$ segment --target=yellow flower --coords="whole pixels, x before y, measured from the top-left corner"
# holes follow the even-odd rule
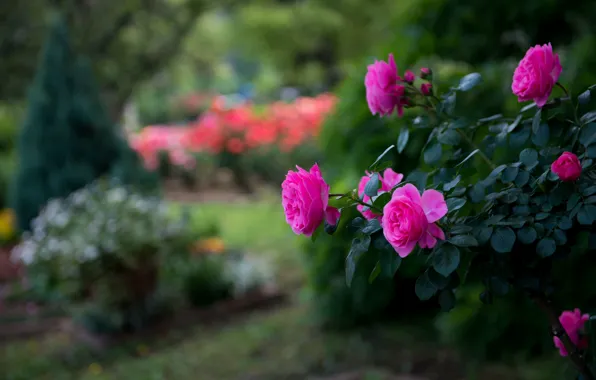
[[[147,355],[149,352],[148,346],[140,344],[142,345],[137,346],[137,351],[138,355],[143,356]]]
[[[96,375],[98,375],[102,373],[102,366],[97,363],[93,363],[89,365],[88,370],[91,374]]]
[[[213,237],[215,238],[210,238],[198,241],[194,244],[193,249],[194,252],[203,253],[223,253],[225,250],[225,245],[222,239],[217,237]]]
[[[15,231],[15,218],[13,210],[9,209],[4,209],[0,211],[0,240],[9,240],[14,237]]]

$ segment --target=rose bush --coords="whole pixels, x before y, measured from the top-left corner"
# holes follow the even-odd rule
[[[596,156],[596,111],[589,108],[593,86],[578,96],[572,96],[557,79],[562,70],[558,57],[549,45],[532,47],[514,72],[512,89],[520,102],[534,100],[511,117],[498,114],[475,120],[459,116],[455,111],[456,99],[482,82],[479,73],[468,74],[444,94],[434,93],[432,69],[422,68],[420,77],[414,81],[399,78],[393,58],[370,66],[365,82],[370,111],[387,117],[395,111],[400,117],[399,105],[422,110],[411,122],[411,128],[429,130],[430,134],[422,153],[423,165],[405,176],[404,181],[384,189],[379,172],[391,165],[385,158],[391,150],[403,151],[408,143],[409,129],[403,128],[396,146],[392,145],[368,168],[369,177],[364,186],[344,193],[330,193],[328,203],[318,202],[318,210],[308,209],[311,215],[323,215],[327,205],[343,210],[353,207],[380,217],[357,218],[347,227],[355,233],[346,262],[346,280],[349,286],[355,282],[355,276],[366,275],[370,284],[378,278],[393,277],[402,261],[414,256],[426,257],[427,269],[417,278],[415,292],[422,301],[436,297],[443,310],[450,311],[455,305],[455,293],[469,274],[482,278],[483,288],[479,298],[486,303],[513,290],[528,295],[545,314],[551,326],[555,344],[562,354],[566,353],[584,379],[594,379],[587,356],[584,324],[589,317],[577,311],[560,314],[551,301],[558,285],[553,278],[553,265],[573,255],[575,243],[586,237],[594,250],[596,241],[593,225],[596,220],[596,173],[593,161]],[[358,264],[364,258],[378,262],[370,273],[357,272]],[[323,229],[332,234],[335,228],[323,224],[322,219],[312,236],[314,240]]]

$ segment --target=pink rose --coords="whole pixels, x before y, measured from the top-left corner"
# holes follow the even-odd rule
[[[425,96],[428,96],[432,94],[432,84],[430,83],[423,83],[420,88],[421,93]]]
[[[565,182],[571,182],[576,180],[580,177],[582,170],[581,164],[577,156],[570,152],[564,152],[559,158],[552,163],[551,167],[551,171],[556,174],[557,174],[560,179]]]
[[[562,69],[558,54],[553,53],[552,47],[549,43],[541,46],[537,45],[529,49],[516,68],[513,76],[512,91],[518,98],[519,102],[534,100],[538,107],[542,107],[547,101],[561,73]]]
[[[404,81],[411,84],[415,81],[415,75],[412,71],[408,70],[406,70],[404,74]]]
[[[572,343],[580,349],[584,349],[587,348],[588,344],[587,338],[581,335],[585,323],[590,318],[589,314],[583,314],[582,316],[580,309],[577,308],[572,311],[565,311],[560,315],[559,320]],[[557,337],[553,337],[555,347],[559,349],[560,355],[564,357],[568,355],[568,353],[561,340]]]
[[[382,61],[375,61],[375,63],[368,66],[368,71],[365,77],[366,96],[369,107],[374,116],[378,114],[382,116],[390,115],[396,108],[399,116],[403,115],[403,100],[405,89],[403,85],[397,83],[402,80],[398,74],[398,70],[392,54],[390,54],[388,62]]]
[[[421,196],[415,185],[408,184],[395,190],[389,203],[384,207],[382,221],[384,236],[402,258],[407,257],[418,243],[421,248],[431,248],[435,246],[438,239],[445,240],[444,232],[434,223],[447,213],[448,209],[443,196],[440,192],[431,189],[427,190]]]
[[[403,174],[397,173],[390,168],[388,168],[382,173],[384,174],[379,174],[379,179],[381,183],[381,186],[378,193],[389,192],[395,186],[400,183],[403,178]],[[367,175],[362,177],[359,184],[358,189],[358,194],[363,197],[363,201],[369,203],[371,201],[370,197],[364,194],[364,190],[366,185],[370,179],[368,172]],[[375,218],[380,219],[381,215],[374,214],[373,212],[369,210],[363,211],[364,206],[358,204],[357,208],[368,221]]]
[[[282,203],[287,223],[291,226],[292,230],[295,234],[302,234],[310,237],[325,219],[336,222],[339,217],[339,211],[332,207],[328,207],[329,192],[330,186],[324,181],[317,163],[308,172],[297,166],[298,172],[288,171],[286,178],[281,185],[282,189]]]

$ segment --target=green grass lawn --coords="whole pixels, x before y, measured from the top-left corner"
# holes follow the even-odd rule
[[[285,222],[282,206],[277,197],[269,196],[260,202],[242,203],[210,203],[172,206],[178,210],[186,208],[190,211],[191,221],[199,230],[213,223],[219,227],[222,238],[228,247],[241,249],[270,260],[277,269],[280,286],[289,289],[299,286],[303,278],[303,273],[301,268],[302,254],[299,249],[300,237],[296,236]]]
[[[40,340],[22,341],[0,347],[0,379],[11,380],[45,379],[50,380],[74,379],[171,380],[224,380],[247,379],[262,380],[305,379],[314,374],[321,376],[343,370],[363,369],[361,379],[390,379],[385,371],[426,373],[432,379],[464,379],[460,366],[451,365],[453,353],[433,342],[430,330],[415,324],[390,327],[386,326],[340,333],[323,332],[313,325],[308,302],[296,301],[276,310],[259,311],[247,316],[240,316],[236,320],[209,326],[195,326],[192,330],[171,332],[158,341],[139,341],[110,351],[101,355],[91,353],[77,346],[66,335],[54,334]],[[298,291],[304,279],[298,240],[284,222],[281,206],[276,198],[270,198],[264,201],[252,203],[187,205],[173,208],[188,207],[194,224],[205,226],[212,222],[219,224],[224,241],[230,246],[244,249],[270,259],[277,266],[278,279],[284,289]],[[490,368],[474,378],[485,380],[507,379],[548,380],[546,376],[533,374],[533,367],[523,366],[524,377],[513,376],[512,371]]]

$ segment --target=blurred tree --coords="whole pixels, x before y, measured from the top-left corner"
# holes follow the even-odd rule
[[[103,108],[98,90],[95,85],[88,61],[77,58],[71,48],[65,19],[58,18],[50,31],[30,94],[27,114],[19,134],[18,157],[19,164],[14,177],[11,201],[21,229],[28,230],[31,221],[49,200],[56,197],[64,197],[101,176],[109,173],[121,161],[128,163],[131,150]],[[139,164],[135,171],[144,171]],[[128,183],[128,177],[120,179]]]
[[[263,62],[275,66],[280,70],[286,85],[306,88],[321,85],[326,89],[331,88],[343,78],[343,63],[360,57],[369,51],[372,40],[376,43],[384,41],[389,37],[394,15],[402,9],[400,2],[385,0],[373,0],[369,1],[357,0],[328,1],[322,0],[285,1],[275,0],[254,0],[234,9],[235,48],[258,55]]]
[[[0,7],[0,37],[0,53],[3,58],[0,64],[0,72],[9,73],[0,84],[0,99],[20,99],[24,96],[27,85],[35,70],[35,62],[48,28],[48,18],[55,9],[64,13],[73,32],[73,45],[76,51],[84,54],[90,58],[112,115],[117,116],[137,84],[154,76],[176,56],[186,35],[195,25],[198,16],[214,5],[223,6],[235,0],[125,0],[114,2],[91,0],[32,0],[25,2],[1,2]]]

